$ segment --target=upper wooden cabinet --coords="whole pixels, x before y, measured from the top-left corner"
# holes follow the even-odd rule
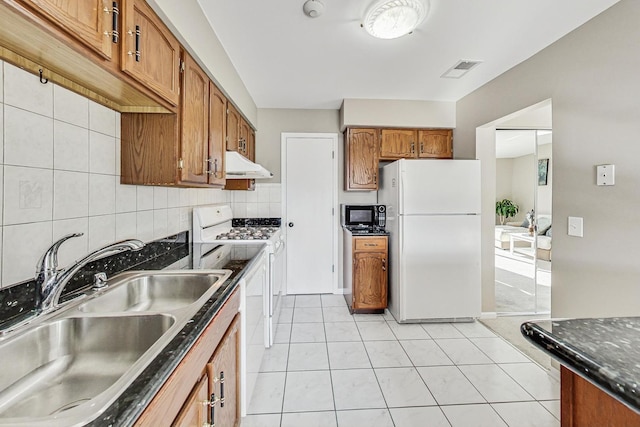
[[[377,190],[378,186],[378,129],[371,129],[349,128],[345,133],[345,143],[346,147],[345,154],[345,190]]]
[[[227,100],[220,90],[211,82],[210,84],[209,97],[209,155],[208,159],[209,169],[209,184],[218,185],[220,186],[225,184],[225,155],[226,149]]]
[[[239,151],[239,143],[240,121],[241,117],[239,113],[231,103],[227,103],[226,120],[226,127],[227,131],[226,142],[226,150],[233,151]]]
[[[19,0],[19,2],[39,13],[63,29],[79,41],[106,59],[111,59],[117,48],[118,38],[112,38],[119,25],[118,8],[117,3],[110,0]],[[114,7],[112,3],[116,3],[114,15]]]
[[[206,184],[208,179],[209,125],[209,97],[210,81],[208,77],[188,54],[184,53],[183,59],[181,84],[180,125],[181,130],[180,145],[181,166],[180,181],[184,183]]]
[[[452,143],[452,129],[381,129],[380,150],[380,160],[394,160],[404,158],[453,158]]]
[[[432,130],[418,130],[418,157],[423,158],[453,158],[452,139],[452,129],[434,129]]]
[[[199,66],[188,54],[184,53],[183,58],[181,85],[181,99],[179,115],[171,114],[150,114],[126,113],[121,115],[122,131],[121,138],[121,183],[125,184],[206,187],[221,187],[225,184],[224,163],[224,149],[227,100],[221,92],[209,79]]]
[[[123,24],[121,35],[123,41],[121,52],[121,64],[122,70],[153,90],[173,105],[178,105],[179,95],[179,75],[180,45],[178,41],[147,4],[144,0],[126,0],[124,3],[122,20]]]
[[[416,139],[417,133],[415,130],[399,129],[382,129],[380,132],[380,150],[379,159],[386,160],[397,159],[415,157],[416,147]]]

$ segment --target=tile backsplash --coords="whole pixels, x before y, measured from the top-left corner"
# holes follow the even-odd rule
[[[281,184],[257,184],[254,192],[211,189],[193,189],[124,185],[120,184],[120,114],[52,83],[40,84],[38,77],[0,60],[0,199],[2,206],[0,213],[0,288],[34,277],[37,260],[51,243],[64,235],[74,232],[84,232],[83,236],[69,241],[60,248],[59,266],[66,266],[90,251],[117,240],[133,238],[149,241],[190,229],[192,206],[216,203],[230,203],[235,217],[281,217]]]

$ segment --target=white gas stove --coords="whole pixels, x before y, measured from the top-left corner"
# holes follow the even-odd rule
[[[265,348],[272,346],[280,310],[280,302],[284,287],[284,238],[280,228],[272,225],[264,225],[232,227],[233,214],[230,206],[222,204],[197,207],[193,209],[193,243],[215,243],[227,245],[237,245],[232,248],[237,252],[245,251],[249,259],[256,253],[247,248],[263,246],[268,260],[267,279],[267,288],[264,292],[265,338]]]

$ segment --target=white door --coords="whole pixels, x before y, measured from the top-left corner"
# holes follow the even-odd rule
[[[286,239],[286,284],[287,294],[300,294],[333,293],[337,288],[336,246],[338,225],[336,221],[337,207],[337,134],[282,134],[282,161],[284,200],[284,217],[283,227]]]

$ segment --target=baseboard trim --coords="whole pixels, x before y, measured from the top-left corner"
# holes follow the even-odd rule
[[[482,312],[480,316],[480,319],[493,319],[497,318],[497,312]]]

